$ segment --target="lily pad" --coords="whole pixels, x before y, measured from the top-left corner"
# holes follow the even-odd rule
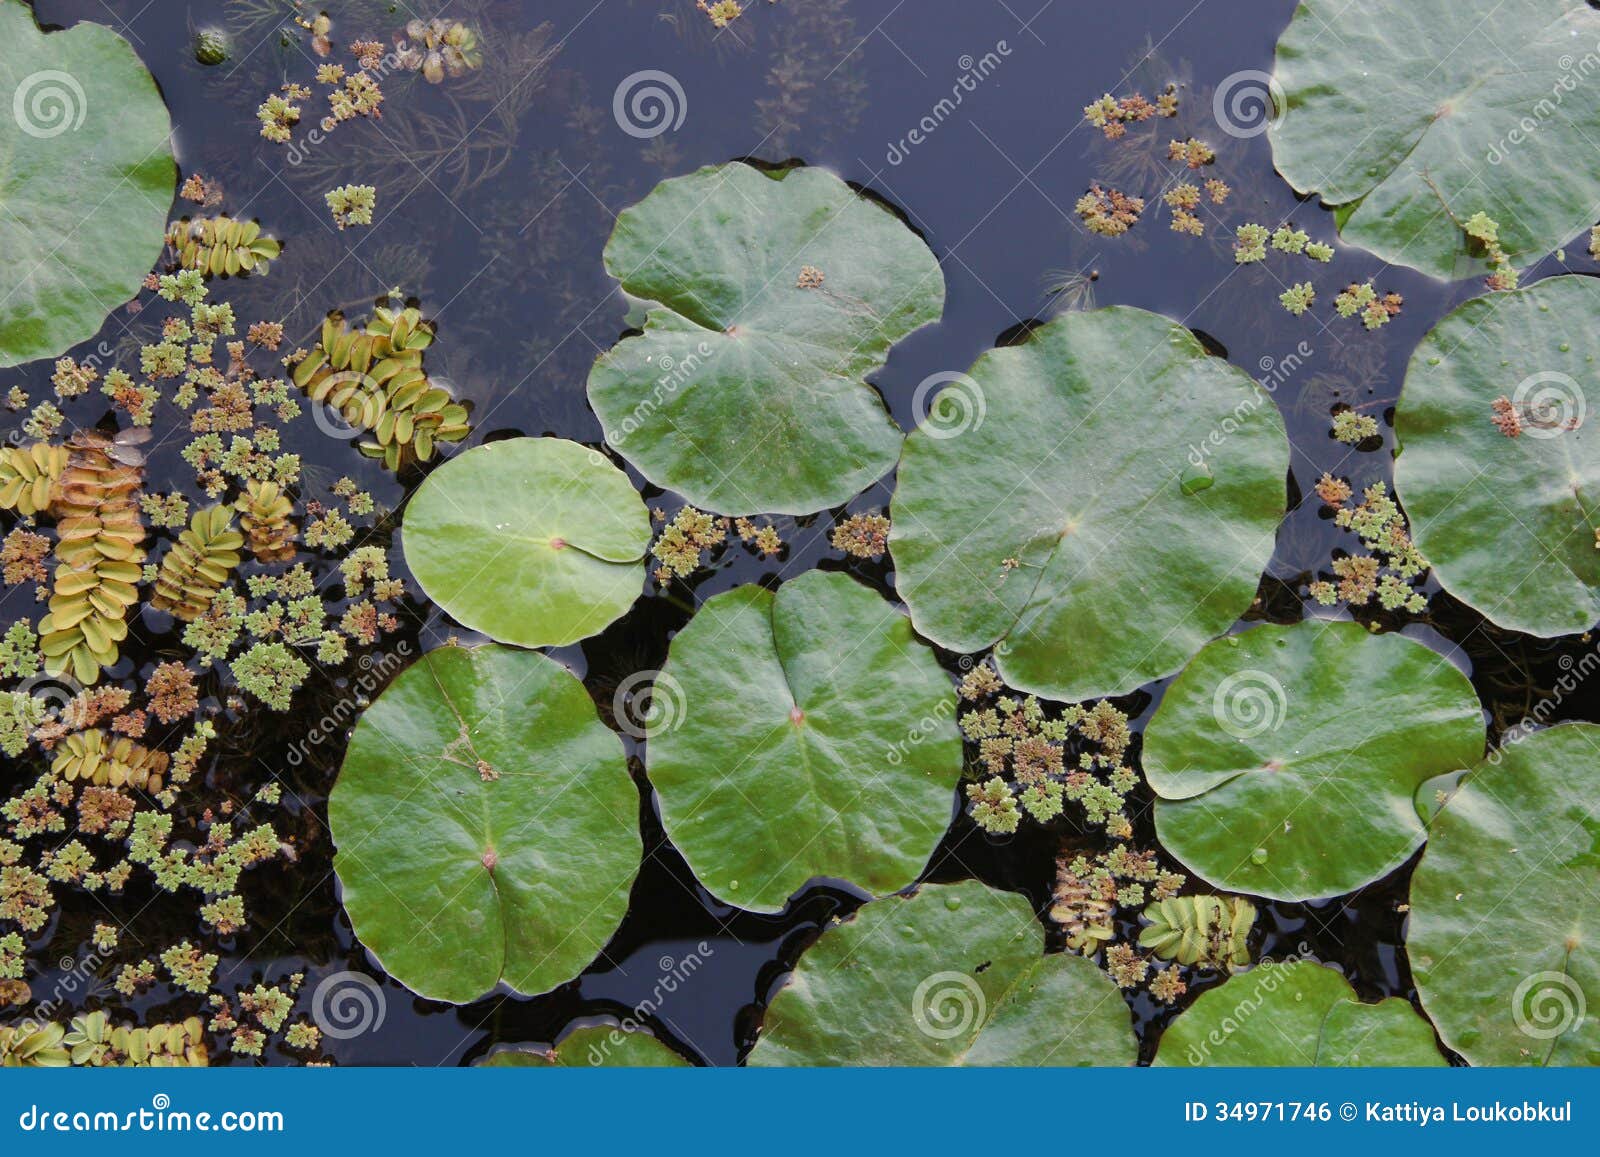
[[[639,203],[620,214],[604,254],[606,266],[627,293],[649,303],[644,333],[624,339],[596,361],[588,380],[588,395],[611,444],[655,484],[678,492],[695,505],[730,516],[769,512],[805,514],[843,503],[889,471],[898,457],[903,436],[865,377],[883,366],[891,345],[942,314],[943,274],[928,247],[898,218],[824,169],[798,168],[767,173],[736,162],[665,181]]]
[[[1358,623],[1310,620],[1288,627],[1267,625],[1209,644],[1172,683],[1144,734],[1144,774],[1157,795],[1156,826],[1162,846],[1217,887],[1282,900],[1304,900],[1342,895],[1385,875],[1405,862],[1426,838],[1412,801],[1425,779],[1474,764],[1482,756],[1486,732],[1470,680],[1434,651],[1398,634],[1372,635]]]
[[[639,802],[618,736],[603,724],[581,682],[543,654],[494,646],[446,647],[429,652],[402,673],[360,718],[327,807],[344,904],[357,936],[391,975],[422,997],[459,1003],[475,1000],[502,984],[520,993],[540,994],[570,980],[593,960],[623,917],[643,851],[638,826]]]
[[[1471,773],[1431,824],[1429,842],[1412,879],[1407,951],[1422,1002],[1446,1044],[1475,1065],[1600,1065],[1600,905],[1600,822],[1594,818],[1594,786],[1600,763],[1600,726],[1585,723],[1554,726],[1502,747]]]
[[[913,883],[950,823],[963,759],[953,688],[931,651],[916,641],[906,617],[872,591],[842,573],[811,571],[783,584],[776,594],[751,584],[714,596],[674,638],[658,685],[676,697],[679,722],[648,739],[646,761],[667,832],[701,881],[721,898],[752,911],[776,912],[813,877],[840,877],[879,895]]]
[[[89,22],[48,34],[37,28],[30,8],[17,0],[0,0],[0,183],[0,252],[6,257],[6,287],[0,305],[0,367],[57,355],[98,332],[109,312],[137,295],[145,276],[160,258],[176,180],[168,112],[154,81],[128,42],[109,28]]]
[[[898,588],[920,633],[947,648],[971,653],[996,644],[999,670],[1008,685],[1053,699],[1080,700],[1121,693],[1171,673],[1250,606],[1285,506],[1288,444],[1274,401],[1240,370],[1207,353],[1191,333],[1167,319],[1132,307],[1066,314],[1034,331],[1024,344],[984,352],[968,373],[933,400],[932,418],[907,439],[894,496],[891,544]],[[1196,462],[1209,471],[1210,485],[1194,485]],[[960,409],[968,421],[947,420]]]
[[[1446,589],[1503,627],[1546,637],[1586,631],[1600,619],[1600,558],[1594,530],[1600,523],[1600,412],[1600,339],[1591,323],[1600,309],[1600,284],[1590,277],[1564,276],[1544,280],[1527,289],[1471,299],[1441,320],[1412,356],[1396,414],[1396,432],[1404,448],[1395,465],[1396,489],[1413,523],[1414,539]]]
[[[1600,15],[1582,0],[1527,0],[1511,6],[1496,0],[1302,0],[1277,46],[1275,77],[1283,103],[1270,134],[1275,166],[1297,191],[1316,194],[1335,208],[1341,236],[1385,259],[1445,279],[1483,271],[1482,252],[1469,253],[1461,223],[1480,211],[1499,221],[1499,243],[1518,266],[1553,249],[1592,223],[1600,191],[1600,172],[1571,160],[1589,154],[1600,131],[1600,103],[1565,95],[1584,82],[1573,70],[1574,56],[1589,52],[1600,38]]]
[[[1381,1066],[1437,1067],[1448,1065],[1436,1045],[1432,1028],[1404,999],[1391,997],[1374,1004],[1360,1002],[1352,986],[1335,970],[1309,961],[1267,962],[1203,993],[1163,1031],[1154,1066],[1376,1067]]]
[[[643,590],[643,561],[651,536],[648,511],[626,475],[597,451],[557,438],[520,438],[487,443],[443,465],[424,482],[406,507],[403,536],[406,560],[426,595],[462,624],[502,642],[528,647],[565,645],[596,634],[627,612]]]
[[[634,1068],[657,1067],[689,1067],[688,1061],[648,1032],[624,1029],[611,1023],[577,1027],[547,1049],[510,1048],[494,1051],[481,1062],[481,1067],[625,1067]]]
[[[969,881],[952,885],[926,885],[911,897],[890,897],[867,904],[846,922],[829,929],[802,955],[793,973],[771,1002],[762,1031],[747,1061],[750,1066],[1116,1066],[1133,1064],[1137,1050],[1127,1006],[1111,979],[1089,960],[1075,953],[1044,954],[1044,933],[1026,898]]]

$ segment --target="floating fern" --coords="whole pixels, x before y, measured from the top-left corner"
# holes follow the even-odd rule
[[[97,433],[81,432],[68,441],[68,463],[58,480],[52,506],[57,521],[56,568],[48,613],[37,626],[47,671],[52,675],[70,673],[85,687],[97,682],[102,668],[116,663],[120,644],[127,636],[126,614],[138,597],[145,532],[136,501],[142,475],[139,467],[114,460],[110,453],[114,443]]]
[[[159,792],[171,758],[164,752],[147,748],[126,737],[110,738],[103,730],[91,729],[69,735],[61,744],[52,763],[52,772],[67,782],[81,781],[99,786],[121,787],[128,786],[140,791]]]
[[[433,342],[434,329],[413,306],[397,312],[379,307],[363,329],[351,330],[337,311],[326,318],[320,343],[293,370],[293,380],[314,402],[332,407],[352,426],[373,435],[358,446],[366,457],[383,458],[387,467],[395,470],[412,461],[430,461],[437,443],[461,441],[470,431],[467,408],[454,401],[449,391],[428,378],[422,362],[423,351]]]
[[[16,510],[22,516],[32,516],[47,509],[52,499],[55,485],[67,465],[68,452],[65,448],[40,442],[24,447],[7,447],[0,450],[0,509]]]
[[[176,254],[181,268],[201,271],[208,276],[225,274],[234,275],[259,269],[262,274],[267,273],[269,264],[281,251],[281,243],[274,238],[263,236],[258,222],[237,220],[224,216],[201,217],[173,222],[168,230],[167,241]]]
[[[252,553],[261,562],[286,561],[294,556],[296,528],[290,518],[293,508],[291,501],[276,483],[251,480],[246,485],[246,491],[235,503]]]
[[[1105,885],[1081,878],[1069,868],[1070,861],[1064,857],[1058,861],[1058,873],[1048,917],[1063,930],[1068,949],[1091,955],[1114,937],[1115,900],[1113,895],[1107,896]]]
[[[190,524],[164,558],[156,579],[151,605],[157,609],[167,611],[180,620],[191,622],[203,615],[241,560],[239,552],[245,538],[232,525],[233,510],[224,505],[195,512]]]
[[[1163,959],[1210,968],[1239,967],[1249,963],[1250,957],[1246,941],[1256,916],[1256,908],[1249,900],[1238,896],[1192,895],[1161,900],[1146,907],[1142,915],[1149,924],[1140,934],[1138,943]]]

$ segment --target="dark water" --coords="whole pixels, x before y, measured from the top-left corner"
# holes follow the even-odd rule
[[[1212,89],[1239,69],[1266,69],[1293,0],[1149,0],[1138,5],[940,0],[758,0],[721,35],[685,0],[460,0],[432,10],[360,0],[335,6],[334,40],[386,39],[411,16],[443,15],[475,25],[487,59],[483,71],[434,89],[409,76],[387,81],[383,120],[348,124],[319,144],[284,148],[258,138],[253,108],[286,79],[308,83],[315,66],[303,37],[281,37],[291,8],[280,0],[178,5],[130,0],[38,0],[42,20],[114,22],[156,75],[174,116],[181,169],[221,181],[234,216],[255,216],[288,246],[270,274],[224,290],[241,318],[283,317],[290,335],[308,334],[330,307],[362,308],[391,285],[417,296],[440,328],[429,366],[476,405],[474,440],[549,433],[593,443],[601,432],[583,397],[588,364],[626,329],[625,311],[599,260],[614,215],[665,177],[736,158],[825,165],[901,210],[940,258],[949,290],[943,321],[898,346],[876,381],[901,423],[913,425],[912,391],[930,373],[965,369],[982,350],[1064,305],[1123,303],[1163,312],[1200,331],[1215,350],[1271,382],[1293,437],[1292,494],[1304,496],[1324,469],[1363,485],[1389,476],[1389,416],[1413,343],[1475,284],[1444,286],[1340,247],[1338,276],[1404,294],[1404,313],[1377,334],[1318,310],[1294,320],[1275,301],[1283,286],[1268,266],[1235,267],[1226,240],[1178,237],[1152,210],[1135,233],[1110,241],[1086,233],[1071,207],[1092,180],[1151,192],[1168,168],[1157,153],[1113,147],[1081,121],[1080,108],[1101,93],[1182,85],[1183,113],[1161,136],[1201,135],[1217,149],[1215,172],[1235,187],[1230,220],[1288,221],[1333,242],[1332,217],[1275,177],[1265,136],[1238,140],[1215,130]],[[497,1043],[548,1042],[576,1019],[623,1015],[649,1001],[648,1025],[687,1055],[710,1064],[734,1064],[753,1037],[765,998],[824,922],[860,903],[850,892],[819,884],[774,918],[732,910],[704,893],[663,835],[636,761],[647,853],[627,917],[602,957],[578,980],[540,999],[496,997],[461,1008],[412,999],[354,943],[331,871],[324,802],[342,756],[340,740],[293,746],[355,689],[321,678],[286,718],[225,714],[205,793],[245,797],[277,776],[287,785],[283,834],[293,834],[300,860],[251,873],[244,888],[253,926],[225,945],[219,987],[360,969],[384,981],[388,1010],[379,1029],[325,1047],[338,1063],[450,1065],[473,1061]],[[818,564],[850,571],[892,597],[888,564],[848,564],[826,545],[831,515],[778,523],[789,545],[779,559],[762,563],[736,548],[689,589],[647,595],[604,635],[556,654],[585,676],[603,712],[627,675],[659,666],[694,602],[742,582],[775,582]],[[1401,941],[1408,868],[1352,897],[1314,905],[1267,905],[1257,935],[1262,953],[1302,952],[1344,969],[1364,996],[1413,995]],[[1469,670],[1497,729],[1519,718],[1586,646],[1507,635],[1439,593],[1428,615],[1404,628]],[[993,842],[959,819],[928,868],[930,880],[977,876],[1045,902],[1059,831]],[[1254,617],[1301,618],[1303,582],[1350,542],[1311,500],[1289,512]],[[670,73],[685,94],[682,127],[647,141],[621,131],[611,99],[622,78],[645,69]],[[199,931],[190,904],[135,887],[113,907],[129,951],[143,953]],[[353,476],[391,509],[403,504],[403,485],[303,422],[286,441],[316,477]],[[78,896],[33,946],[34,963],[81,956],[99,905]],[[321,193],[347,181],[379,186],[378,225],[341,234],[330,226]],[[1383,418],[1386,445],[1357,451],[1328,436],[1329,411],[1344,402]],[[1002,60],[920,144],[905,147],[907,134],[986,52]],[[409,603],[398,640],[416,653],[452,630],[427,604]],[[207,70],[188,53],[191,30],[206,24],[230,30],[235,59]],[[152,489],[193,479],[170,442],[151,455]],[[151,328],[120,312],[99,339],[130,354]],[[1141,998],[1134,1008],[1148,1058],[1166,1013]],[[160,987],[136,1007],[159,1018],[195,1010]],[[158,658],[174,639],[145,622],[139,660]],[[1160,697],[1159,684],[1123,702],[1142,724]],[[663,998],[659,982],[692,955],[704,962]],[[5,374],[45,397],[48,365]],[[892,477],[854,501],[851,510],[887,505]],[[678,505],[646,487],[652,505]],[[79,990],[72,1004],[108,995]]]

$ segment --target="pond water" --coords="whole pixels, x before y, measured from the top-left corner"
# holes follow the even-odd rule
[[[1098,95],[1179,85],[1183,112],[1169,135],[1208,139],[1243,220],[1286,221],[1333,242],[1332,215],[1297,196],[1273,171],[1266,137],[1219,133],[1211,110],[1215,87],[1240,70],[1266,70],[1294,0],[1149,0],[1136,6],[993,0],[953,3],[823,0],[759,2],[721,33],[687,0],[454,0],[434,11],[360,0],[334,6],[336,40],[386,39],[411,16],[445,15],[474,25],[488,60],[483,71],[437,86],[395,77],[380,121],[350,123],[325,139],[273,146],[257,137],[254,107],[286,80],[308,81],[316,65],[303,35],[282,35],[292,9],[280,0],[156,4],[138,0],[37,0],[42,22],[109,22],[131,41],[157,78],[174,117],[181,170],[221,181],[232,214],[256,217],[287,246],[269,275],[231,284],[225,296],[242,318],[282,317],[291,336],[310,334],[331,307],[362,308],[393,285],[418,298],[440,329],[429,365],[475,405],[473,441],[546,433],[596,444],[602,435],[583,393],[587,368],[630,324],[599,258],[615,215],[665,177],[736,158],[824,165],[903,212],[941,261],[949,290],[943,320],[899,345],[875,383],[908,429],[917,385],[938,372],[965,370],[980,352],[1058,309],[1119,302],[1165,313],[1201,333],[1214,350],[1268,383],[1291,429],[1293,499],[1254,616],[1290,622],[1306,613],[1304,582],[1351,542],[1306,495],[1325,469],[1362,484],[1389,477],[1391,410],[1414,342],[1478,284],[1443,285],[1340,246],[1339,274],[1405,296],[1402,315],[1374,334],[1324,311],[1293,319],[1276,302],[1284,286],[1267,266],[1237,267],[1225,240],[1179,237],[1155,216],[1121,239],[1089,234],[1072,207],[1093,180],[1158,189],[1169,169],[1162,150],[1111,146],[1080,117]],[[414,999],[367,957],[342,914],[324,812],[353,696],[371,697],[401,664],[376,661],[373,677],[317,678],[288,717],[225,712],[207,788],[240,798],[281,777],[298,858],[246,877],[252,927],[227,943],[219,987],[304,971],[308,984],[349,969],[372,974],[387,997],[383,1023],[350,1039],[325,1039],[324,1054],[341,1064],[453,1065],[473,1062],[498,1043],[548,1043],[575,1019],[631,1014],[692,1059],[734,1064],[751,1041],[765,998],[819,928],[861,901],[847,889],[819,884],[774,918],[738,912],[708,896],[664,837],[636,759],[647,854],[626,919],[602,957],[576,981],[542,998],[495,996],[461,1008]],[[777,521],[788,547],[773,561],[733,548],[687,586],[655,588],[605,634],[555,654],[585,677],[603,713],[628,675],[661,667],[669,640],[700,600],[745,581],[773,584],[816,565],[848,570],[892,598],[889,564],[848,563],[827,544],[829,516]],[[1364,996],[1413,995],[1401,942],[1408,867],[1352,897],[1315,905],[1267,904],[1257,935],[1261,953],[1303,953],[1343,968]],[[1591,644],[1579,638],[1553,644],[1500,631],[1440,593],[1424,617],[1379,617],[1446,653],[1471,675],[1496,729],[1517,720]],[[978,877],[1046,901],[1061,830],[993,840],[959,817],[929,868],[931,880]],[[351,448],[303,423],[290,445],[318,477],[353,476],[389,509],[402,505],[405,488]],[[135,886],[110,911],[144,951],[196,933],[191,906]],[[618,86],[644,70],[671,77],[676,128],[648,137],[613,115]],[[100,903],[82,896],[65,903],[35,959],[81,959]],[[378,225],[340,233],[330,224],[321,193],[347,181],[379,187]],[[413,655],[458,631],[415,598],[388,649]],[[1329,413],[1346,402],[1383,422],[1384,447],[1357,450],[1329,436]],[[209,69],[194,62],[190,35],[202,25],[228,29],[234,58]],[[174,438],[150,453],[152,489],[193,482]],[[120,311],[88,348],[132,350],[151,327]],[[1134,1010],[1147,1058],[1167,1013],[1140,996]],[[176,636],[138,628],[137,660],[176,653]],[[196,1011],[159,988],[136,1008],[159,1019]],[[1162,692],[1154,684],[1121,703],[1142,724]],[[851,511],[887,506],[892,476],[852,502]],[[4,373],[45,397],[49,366]],[[634,475],[651,505],[677,506]],[[74,1006],[108,995],[79,989]]]

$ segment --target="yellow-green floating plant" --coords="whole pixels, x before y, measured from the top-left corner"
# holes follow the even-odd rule
[[[225,274],[233,276],[257,270],[266,274],[271,260],[281,253],[281,242],[262,234],[258,222],[238,220],[225,216],[200,217],[172,222],[166,240],[175,253],[181,268],[198,271],[209,276]]]
[[[0,448],[0,509],[14,510],[25,517],[37,514],[47,509],[52,499],[55,485],[66,467],[68,459],[67,448],[40,442],[29,446]]]
[[[97,682],[102,668],[115,664],[127,633],[126,614],[138,599],[145,531],[137,502],[142,470],[112,457],[113,441],[93,432],[79,432],[68,442],[69,461],[59,480],[52,508],[57,523],[56,566],[48,613],[37,626],[47,671],[54,676],[69,673],[86,687]]]
[[[1163,959],[1183,964],[1220,969],[1247,966],[1250,957],[1246,941],[1256,918],[1256,907],[1248,900],[1239,896],[1191,895],[1160,900],[1144,908],[1143,917],[1150,923],[1140,934],[1138,943]]]
[[[293,368],[293,380],[314,402],[335,408],[347,423],[372,435],[358,447],[365,456],[384,459],[386,466],[394,471],[413,461],[430,461],[437,443],[461,441],[469,432],[468,412],[445,388],[431,381],[423,367],[423,351],[433,342],[434,328],[414,306],[395,312],[380,306],[363,329],[350,329],[337,311],[324,321],[321,342]]]
[[[52,763],[52,772],[64,781],[115,787],[130,786],[141,791],[160,792],[171,758],[164,752],[147,748],[124,736],[113,739],[100,729],[90,729],[69,735],[61,744]]]
[[[251,480],[246,483],[246,491],[236,500],[235,507],[241,514],[241,520],[252,554],[261,562],[286,561],[294,556],[297,528],[290,519],[294,505],[276,482]]]
[[[233,509],[219,505],[195,513],[189,525],[164,558],[156,579],[150,602],[154,608],[169,612],[182,621],[191,622],[203,615],[241,560],[240,549],[244,544],[244,536],[233,528]]]

